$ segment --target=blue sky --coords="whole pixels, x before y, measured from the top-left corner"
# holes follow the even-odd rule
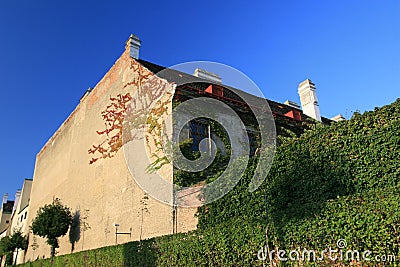
[[[259,87],[267,98],[282,102],[288,99],[298,102],[297,84],[308,77],[316,84],[322,115],[328,118],[340,113],[349,118],[355,110],[365,111],[390,103],[399,97],[400,61],[400,2],[396,0],[380,1],[372,0],[300,1],[118,1],[10,1],[0,0],[0,87],[2,99],[2,124],[0,134],[2,152],[0,156],[0,196],[7,192],[12,196],[22,185],[23,179],[32,177],[36,154],[78,103],[86,88],[95,86],[123,51],[125,42],[132,32],[142,38],[141,58],[165,66],[196,60],[214,61],[234,67],[249,76]]]

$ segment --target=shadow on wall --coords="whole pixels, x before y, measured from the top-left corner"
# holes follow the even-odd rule
[[[73,220],[70,228],[69,235],[69,240],[71,244],[71,253],[75,250],[75,246],[78,241],[80,240],[81,236],[81,216],[80,211],[78,208],[73,214]]]

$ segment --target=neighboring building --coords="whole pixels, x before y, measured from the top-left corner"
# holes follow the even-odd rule
[[[2,201],[1,205],[0,214],[0,239],[8,234],[8,230],[11,224],[11,219],[14,205],[14,201],[12,201],[8,200],[8,194],[5,194]]]
[[[4,194],[2,201],[0,204],[0,239],[1,239],[10,234],[9,231],[11,223],[12,212],[13,212],[14,201],[9,201],[8,198],[8,194]],[[0,257],[0,265],[1,267],[5,266],[6,256],[2,256],[4,257]]]
[[[1,211],[1,216],[0,239],[6,235],[11,236],[14,232],[19,231],[22,233],[28,232],[28,226],[26,223],[28,215],[29,209],[30,194],[33,181],[32,179],[25,179],[23,185],[22,190],[17,190],[14,201],[8,201],[8,193],[3,198],[3,207]],[[18,264],[24,262],[24,251],[19,250],[17,262]]]
[[[52,202],[54,197],[60,198],[62,203],[72,208],[75,219],[85,218],[86,229],[80,227],[60,239],[59,255],[106,246],[163,235],[193,230],[197,228],[196,208],[175,208],[148,197],[134,180],[126,164],[122,149],[123,141],[121,136],[122,128],[114,124],[107,136],[101,134],[104,129],[107,116],[112,101],[140,93],[137,80],[153,78],[156,85],[166,90],[173,89],[174,95],[165,97],[166,111],[171,111],[174,103],[204,95],[221,100],[233,108],[248,121],[252,120],[246,112],[246,105],[235,93],[238,89],[223,85],[220,75],[196,68],[194,75],[199,79],[199,83],[182,85],[175,88],[174,83],[194,76],[170,70],[167,77],[160,78],[153,75],[166,68],[138,58],[141,41],[132,34],[127,43],[125,51],[95,87],[90,89],[84,94],[76,108],[37,154],[33,182],[26,179],[14,213],[13,226],[20,227],[29,238],[29,244],[33,244],[33,235],[29,233],[29,228],[39,208]],[[275,120],[278,133],[282,127],[299,134],[303,129],[305,123],[315,123],[308,121],[310,117],[327,124],[332,121],[320,116],[314,85],[309,79],[298,86],[304,113],[295,102],[280,103],[268,100]],[[198,150],[201,139],[212,134],[212,129],[200,121],[193,121],[190,126],[188,138],[193,138],[193,150]],[[32,261],[38,257],[49,257],[50,250],[44,239],[37,237],[37,247],[29,246],[24,256],[18,260]],[[168,181],[173,182],[174,172],[172,164],[166,164],[159,170]],[[251,145],[251,156],[256,153],[255,136],[257,132],[249,126],[248,134]],[[4,211],[9,211],[8,223],[9,225],[14,202],[2,204]],[[129,235],[116,235],[116,231],[132,233]],[[2,227],[7,230],[6,219],[2,218]],[[155,143],[148,143],[149,150],[154,149]],[[148,156],[137,154],[137,160]],[[103,153],[99,156],[95,157],[95,153]],[[116,139],[111,138],[113,132]],[[105,149],[101,146],[109,144]],[[145,205],[147,212],[143,212]]]
[[[17,191],[13,214],[12,219],[11,227],[9,231],[11,235],[16,231],[20,231],[21,233],[25,233],[29,232],[29,225],[27,225],[27,220],[29,211],[29,207],[30,197],[33,180],[31,179],[25,179],[23,186],[21,191]],[[24,262],[25,252],[20,250],[18,252],[17,264]]]
[[[26,221],[28,216],[29,208],[30,195],[33,181],[32,179],[25,179],[24,182],[22,189],[20,192],[20,196],[18,200],[19,201],[15,203],[15,207],[12,220],[12,230],[21,230],[23,233],[26,226]]]

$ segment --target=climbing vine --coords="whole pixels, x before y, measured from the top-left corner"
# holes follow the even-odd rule
[[[146,126],[147,130],[146,141],[149,148],[151,143],[156,147],[155,151],[150,152],[153,156],[160,157],[161,143],[163,120],[168,109],[168,104],[171,103],[171,98],[174,87],[164,80],[159,78],[155,75],[136,62],[131,62],[130,69],[137,74],[135,78],[125,84],[122,88],[126,89],[132,86],[136,94],[132,95],[128,92],[124,94],[119,94],[114,97],[110,97],[110,104],[101,113],[106,129],[96,132],[99,136],[106,136],[100,144],[94,145],[88,150],[88,153],[97,156],[92,157],[89,164],[92,164],[101,159],[114,157],[121,147],[128,142],[141,137],[137,133]]]
[[[101,131],[96,131],[97,134],[106,136],[104,141],[97,145],[93,145],[88,151],[89,154],[97,155],[99,156],[91,158],[89,164],[92,164],[101,158],[110,158],[114,156],[122,146],[123,122],[127,113],[128,106],[132,98],[130,94],[126,93],[125,95],[119,94],[115,97],[110,97],[111,104],[107,106],[105,110],[101,114],[105,125],[105,129]]]

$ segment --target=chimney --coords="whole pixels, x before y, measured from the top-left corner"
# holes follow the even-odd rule
[[[21,195],[21,191],[22,190],[18,189],[15,195],[14,205],[13,208],[13,213],[17,208],[17,206]]]
[[[344,116],[341,115],[343,114],[339,114],[330,119],[337,122],[341,121],[346,120]]]
[[[199,68],[196,68],[193,75],[199,78],[206,79],[215,83],[222,84],[222,80],[220,76],[218,74],[210,72],[207,71]]]
[[[285,105],[295,108],[300,109],[300,106],[295,102],[288,100],[287,99],[284,103]]]
[[[141,41],[136,35],[132,34],[131,34],[127,42],[127,47],[125,48],[129,49],[130,55],[132,58],[137,59],[139,58],[139,50],[141,45]]]
[[[315,85],[310,79],[306,79],[306,80],[300,83],[298,87],[298,91],[303,112],[306,115],[313,118],[318,121],[321,121],[321,117],[320,112],[318,101],[316,94],[316,89]]]
[[[7,203],[8,198],[8,194],[7,193],[3,196],[2,203],[3,204]]]
[[[89,87],[82,96],[80,100],[81,103],[89,94],[90,94],[93,89],[92,87]]]

